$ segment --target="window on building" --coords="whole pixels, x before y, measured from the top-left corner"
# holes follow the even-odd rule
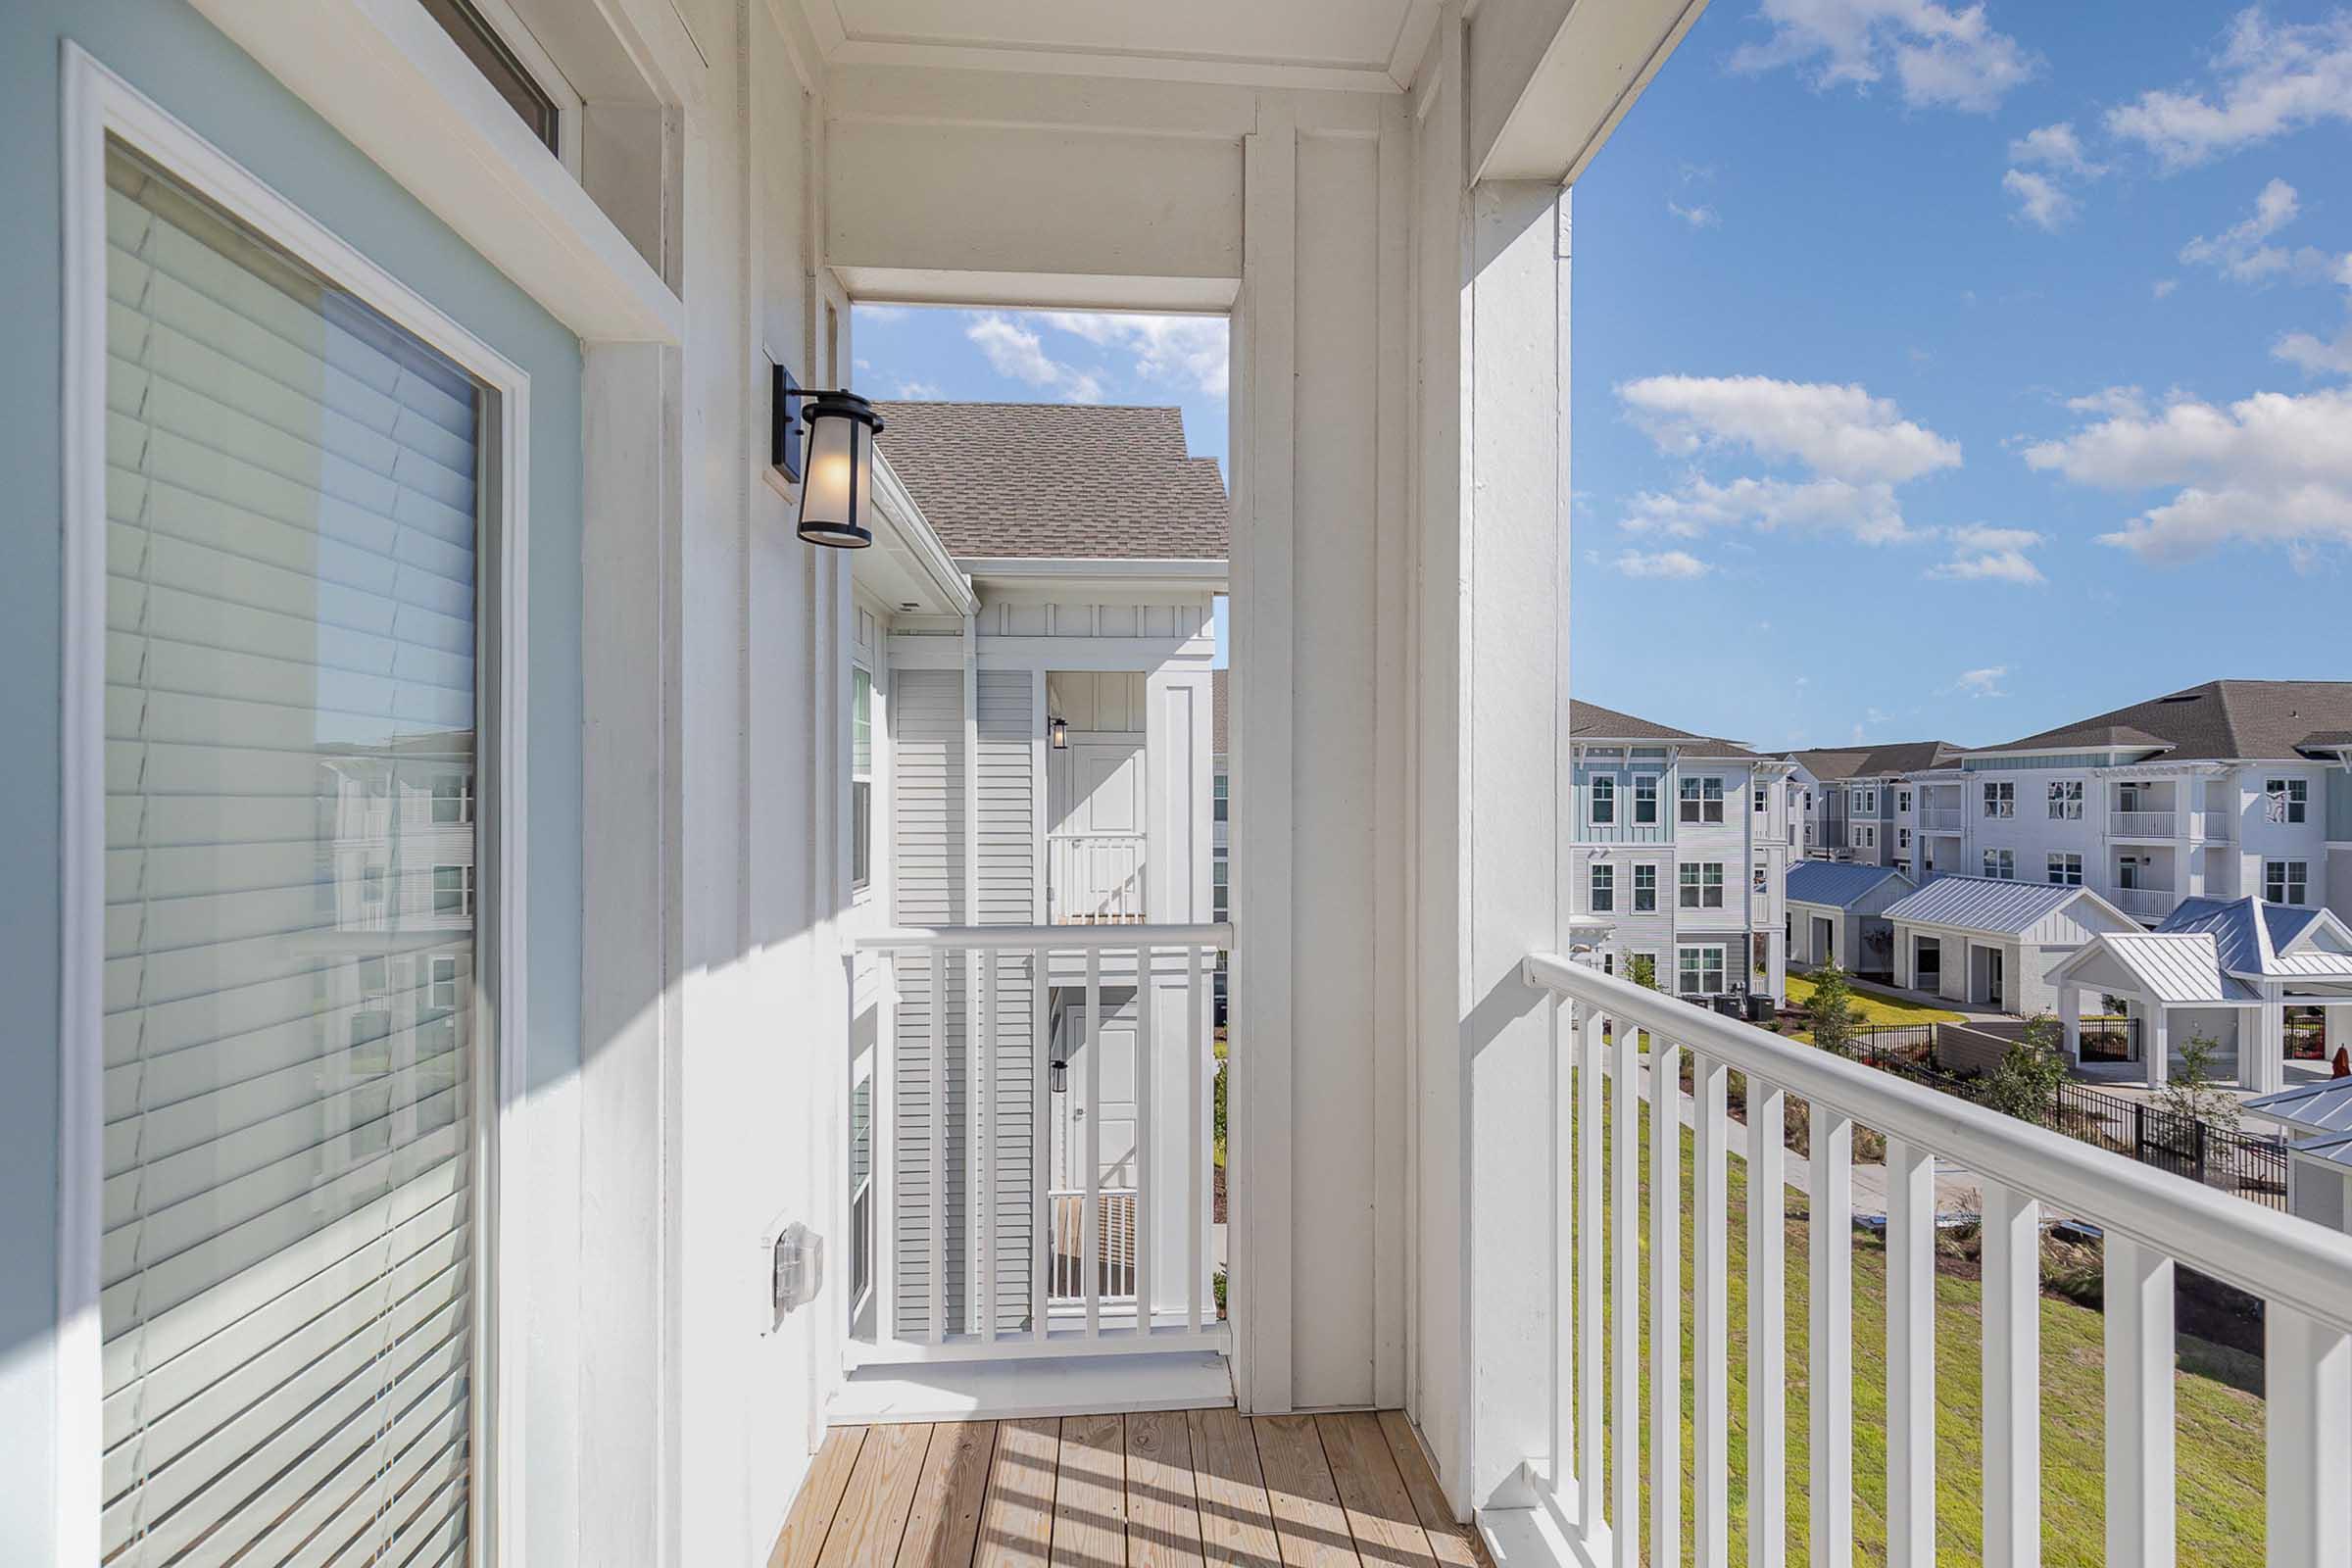
[[[1988,817],[2010,818],[2015,816],[2015,786],[2013,782],[1985,782],[1983,787],[1984,816]]]
[[[1912,830],[1907,827],[1898,827],[1896,848],[1900,851],[1907,851],[1911,848]]]
[[[865,668],[853,665],[851,789],[852,889],[863,889],[870,883],[872,851],[872,678]]]
[[[1715,777],[1686,778],[1680,781],[1680,820],[1685,823],[1697,824],[1704,823],[1721,824],[1724,820],[1723,780]]]
[[[2302,824],[2308,820],[2308,782],[2304,780],[2276,778],[2265,781],[2266,812],[2270,821],[2290,824]]]
[[[1769,800],[1767,788],[1758,787],[1753,790],[1753,810],[1758,813],[1769,811]]]
[[[454,956],[436,956],[431,959],[429,1005],[437,1011],[448,1012],[456,1010],[459,1002],[458,961]]]
[[[1212,779],[1212,813],[1214,821],[1223,822],[1229,821],[1230,792],[1230,779],[1226,772],[1218,771]]]
[[[2082,817],[2083,786],[2081,780],[2067,780],[2049,783],[2047,791],[2047,814],[2050,819],[2065,820],[2079,820]]]
[[[1638,864],[1633,867],[1633,910],[1638,913],[1654,912],[1657,907],[1657,867],[1653,864]]]
[[[1607,775],[1594,775],[1590,783],[1591,821],[1597,826],[1615,823],[1616,784],[1614,777]]]
[[[1878,808],[1877,789],[1857,789],[1851,791],[1851,808],[1854,812],[1862,814],[1876,814]]]
[[[1897,791],[1896,802],[1896,810],[1900,813],[1908,813],[1912,808],[1912,793],[1907,790]]]
[[[2139,889],[2146,885],[2149,861],[2144,857],[2132,855],[2120,856],[2117,862],[2117,886],[2126,889]]]
[[[1687,996],[1720,995],[1725,989],[1725,949],[1719,945],[1686,946],[1678,948],[1678,993]]]
[[[2047,857],[2047,881],[2052,884],[2074,886],[2082,884],[2082,857],[2078,853],[2050,853]]]
[[[1756,860],[1752,868],[1752,891],[1760,895],[1769,891],[1769,864],[1763,860]]]
[[[2298,906],[2306,903],[2308,888],[2308,861],[2297,860],[2266,860],[2264,864],[2265,898],[2271,902]]]
[[[1657,825],[1660,819],[1659,779],[1655,774],[1636,775],[1633,782],[1634,800],[1633,821],[1635,825]]]
[[[1875,825],[1856,825],[1851,828],[1852,848],[1876,848]]]
[[[471,919],[474,911],[474,867],[469,864],[458,865],[436,865],[433,869],[434,912],[436,916]]]
[[[1595,863],[1591,867],[1590,884],[1590,907],[1592,912],[1609,912],[1614,910],[1614,866],[1607,863]]]
[[[1679,869],[1679,906],[1690,909],[1723,907],[1724,892],[1724,868],[1722,862],[1681,862]]]
[[[1984,875],[1989,878],[2015,879],[2015,853],[2009,849],[1988,849],[1984,852]]]
[[[1221,924],[1229,918],[1229,861],[1226,858],[1220,857],[1212,859],[1212,918]]]
[[[551,152],[560,152],[560,117],[557,102],[520,57],[513,39],[495,27],[476,5],[466,0],[420,0],[425,11],[458,45],[466,58]]]
[[[469,773],[453,772],[437,775],[434,780],[429,818],[436,825],[461,825],[473,821],[473,780]]]

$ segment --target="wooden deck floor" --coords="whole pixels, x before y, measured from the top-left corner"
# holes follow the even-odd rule
[[[1451,1521],[1441,1492],[1400,1411],[1247,1418],[1227,1409],[835,1429],[816,1456],[769,1560],[769,1568],[1489,1568],[1474,1532]]]

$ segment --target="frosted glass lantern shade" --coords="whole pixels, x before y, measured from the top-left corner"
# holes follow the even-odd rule
[[[837,392],[814,395],[802,415],[810,429],[802,489],[798,534],[807,542],[836,548],[865,548],[873,542],[866,515],[872,505],[873,438],[883,424],[864,398]]]

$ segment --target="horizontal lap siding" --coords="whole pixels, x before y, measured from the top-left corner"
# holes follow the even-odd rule
[[[967,898],[963,674],[954,670],[900,670],[892,678],[894,921],[908,926],[958,924],[1030,925],[1036,918],[1036,880],[1033,684],[1028,672],[988,672],[978,675],[978,898]],[[997,1006],[992,1086],[994,1191],[990,1204],[997,1325],[1001,1333],[1027,1327],[1034,1225],[1034,1072],[1032,958],[1024,953],[1003,953],[996,957]],[[900,997],[896,1027],[899,1294],[901,1331],[919,1338],[928,1323],[931,1160],[935,1123],[929,1077],[933,1005],[928,954],[906,954],[895,958]],[[947,956],[945,1158],[948,1208],[944,1252],[948,1331],[977,1326],[967,1284],[978,1242],[968,1223],[972,1102],[968,1085],[978,975],[960,952]]]

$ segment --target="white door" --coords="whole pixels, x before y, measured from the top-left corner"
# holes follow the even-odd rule
[[[1072,733],[1067,748],[1053,750],[1049,801],[1054,840],[1049,858],[1051,905],[1055,919],[1142,918],[1146,808],[1145,737],[1139,733]]]
[[[1138,1009],[1132,990],[1102,992],[1100,1035],[1091,1048],[1087,1041],[1083,987],[1060,1004],[1058,1058],[1066,1063],[1054,1101],[1053,1185],[1065,1192],[1084,1189],[1088,1124],[1093,1123],[1098,1141],[1099,1184],[1105,1190],[1132,1188],[1135,1184]],[[1092,1076],[1089,1049],[1101,1054],[1099,1091]]]

